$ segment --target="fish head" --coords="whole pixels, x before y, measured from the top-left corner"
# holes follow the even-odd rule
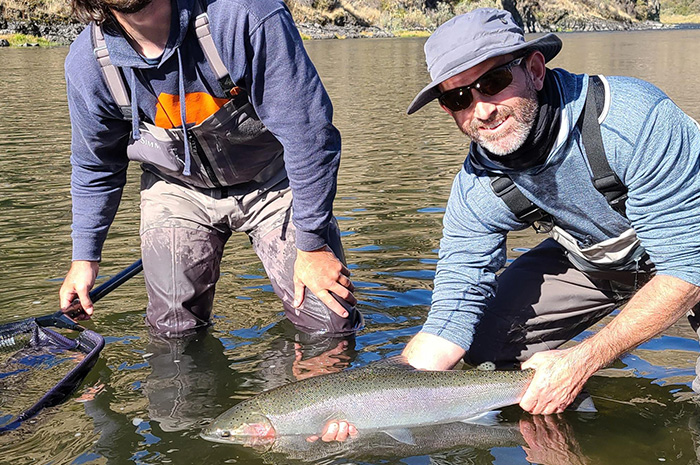
[[[258,412],[238,412],[238,414],[230,415],[229,412],[225,412],[215,420],[200,433],[201,438],[214,442],[232,444],[239,444],[250,447],[259,448],[265,448],[275,442],[276,432],[269,418],[263,414]]]

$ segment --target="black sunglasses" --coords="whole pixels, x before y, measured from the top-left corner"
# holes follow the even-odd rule
[[[486,96],[493,96],[499,93],[509,86],[513,80],[512,68],[525,63],[524,57],[519,57],[501,66],[492,69],[486,72],[470,85],[460,87],[449,90],[441,94],[438,99],[441,104],[453,112],[460,111],[468,108],[473,103],[473,95],[471,91],[473,89]]]

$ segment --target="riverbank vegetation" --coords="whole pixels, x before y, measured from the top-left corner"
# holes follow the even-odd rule
[[[632,29],[660,27],[664,24],[700,23],[700,0],[548,0],[286,0],[289,7],[305,38],[427,35],[446,20],[479,7],[504,7],[513,13],[527,32]],[[3,37],[12,45],[27,43],[38,43],[42,45],[48,42],[69,43],[82,27],[70,19],[69,1],[61,0],[3,0],[0,4],[0,41]]]
[[[44,47],[49,46],[56,45],[56,44],[44,38],[31,35],[21,34],[10,34],[4,35],[0,34],[0,42],[5,41],[11,46],[19,47],[24,46],[40,46]]]

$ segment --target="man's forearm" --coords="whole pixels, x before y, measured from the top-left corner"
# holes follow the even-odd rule
[[[675,277],[663,275],[657,275],[641,288],[629,302],[612,321],[597,333],[574,348],[574,350],[591,364],[590,369],[594,372],[608,365],[628,351],[660,334],[687,313],[700,299],[700,288]]]
[[[410,365],[418,369],[431,370],[445,370],[453,368],[461,359],[465,355],[466,351],[457,345],[441,337],[428,333],[420,332],[412,338],[404,349],[402,355]]]
[[[693,307],[700,297],[700,288],[674,277],[657,275],[640,289],[620,313],[607,325],[592,337],[569,349],[544,351],[535,354],[522,365],[522,369],[531,368],[535,369],[535,375],[520,403],[523,409],[533,414],[543,414],[560,413],[572,402],[585,383],[596,371],[607,366],[628,351],[659,334],[669,327]]]

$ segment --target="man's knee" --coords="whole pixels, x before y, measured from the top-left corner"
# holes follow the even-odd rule
[[[254,249],[263,263],[274,290],[277,295],[283,303],[287,318],[300,330],[309,333],[321,333],[337,335],[346,335],[358,331],[363,325],[363,318],[359,311],[339,297],[334,296],[339,303],[348,311],[348,318],[343,318],[337,315],[310,291],[306,289],[303,304],[297,309],[293,307],[295,291],[294,286],[294,268],[297,252],[295,240],[296,230],[291,222],[287,222],[261,236],[254,236]],[[338,227],[334,220],[329,227],[327,242],[339,259],[344,263],[344,257]]]

